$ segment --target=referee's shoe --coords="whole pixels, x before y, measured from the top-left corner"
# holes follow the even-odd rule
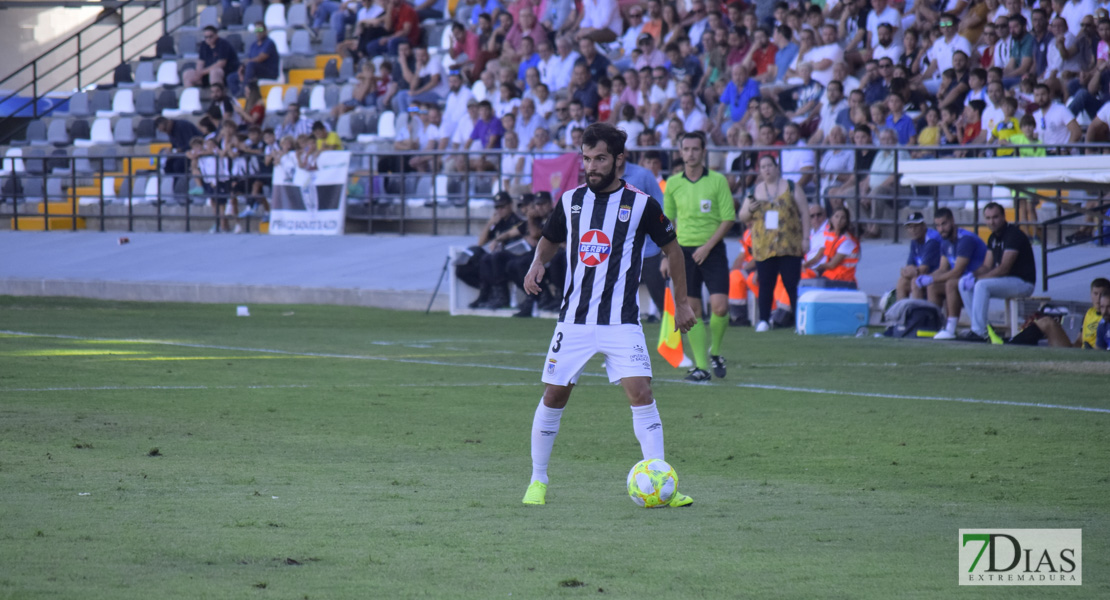
[[[710,355],[710,361],[713,371],[713,375],[719,378],[723,378],[727,375],[726,362],[723,357],[715,355]]]
[[[690,382],[709,382],[712,378],[709,372],[702,369],[694,368],[688,372],[688,374],[683,380]]]

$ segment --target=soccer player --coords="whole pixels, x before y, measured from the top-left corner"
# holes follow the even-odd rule
[[[697,320],[688,335],[696,367],[687,375],[686,380],[699,382],[711,380],[708,368],[711,361],[715,376],[722,379],[726,374],[726,360],[720,356],[720,344],[729,325],[728,293],[729,289],[729,264],[723,239],[736,220],[735,206],[727,179],[721,173],[710,171],[705,164],[706,138],[702,131],[686,132],[681,139],[681,152],[684,163],[683,171],[669,177],[664,194],[664,213],[677,226],[678,244],[682,247],[686,278],[686,296],[691,299],[692,309]],[[702,291],[703,282],[710,293],[710,328],[713,338],[708,348],[702,317]],[[674,270],[675,261],[665,260],[661,267],[665,277]]]
[[[686,332],[696,320],[686,298],[685,275],[673,224],[664,215],[658,203],[617,177],[625,158],[626,134],[608,123],[594,123],[584,130],[581,149],[587,184],[565,192],[546,223],[524,283],[526,293],[538,294],[545,265],[565,242],[568,267],[559,318],[548,351],[541,380],[547,385],[534,417],[531,437],[532,477],[522,503],[529,505],[544,505],[548,483],[547,467],[565,405],[588,360],[601,351],[606,357],[605,366],[611,382],[621,384],[630,402],[635,435],[640,443],[644,459],[664,458],[663,432],[651,385],[652,371],[646,343],[639,320],[638,291],[645,238],[650,237],[677,266],[671,272],[674,285],[676,329]],[[675,507],[692,504],[691,497],[676,493],[669,505]]]
[[[945,340],[955,339],[957,325],[963,304],[958,288],[959,280],[969,273],[974,273],[984,263],[988,250],[986,244],[976,235],[970,231],[956,227],[952,211],[947,208],[940,208],[934,214],[934,222],[937,232],[941,235],[942,267],[934,274],[920,275],[915,280],[915,285],[927,289],[935,285],[930,294],[935,294],[937,298],[944,296],[946,305],[947,319],[945,328],[937,333],[934,339]]]

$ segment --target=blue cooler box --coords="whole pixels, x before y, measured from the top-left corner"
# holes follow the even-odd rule
[[[869,324],[869,305],[867,296],[863,291],[851,290],[821,289],[804,292],[799,298],[796,319],[796,333],[804,335],[854,335]]]

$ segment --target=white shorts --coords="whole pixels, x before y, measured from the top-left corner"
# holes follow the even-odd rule
[[[568,323],[558,323],[548,349],[541,380],[547,384],[563,386],[575,384],[590,359],[597,353],[605,354],[605,367],[611,383],[617,383],[626,377],[652,377],[651,362],[642,329],[638,324],[604,325],[587,325]]]

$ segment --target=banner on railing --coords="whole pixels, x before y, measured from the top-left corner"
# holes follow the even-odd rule
[[[315,171],[291,165],[275,164],[272,182],[273,194],[269,228],[270,234],[291,235],[341,235],[344,231],[348,173],[351,153],[343,151],[325,151],[317,157]]]
[[[551,193],[553,199],[557,202],[563,192],[578,187],[579,183],[580,162],[578,153],[567,153],[556,158],[546,159],[537,159],[533,161],[532,183],[534,192],[547,191]]]

